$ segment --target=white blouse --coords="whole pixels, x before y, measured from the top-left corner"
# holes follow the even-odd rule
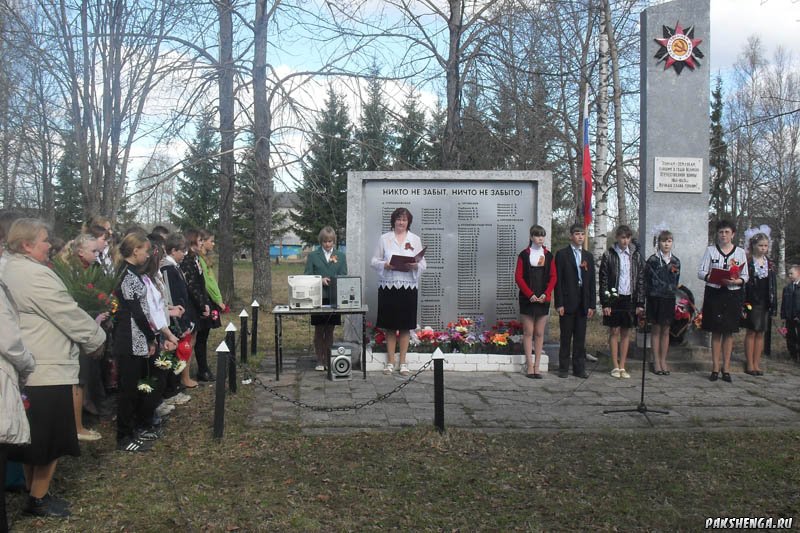
[[[529,258],[529,262],[530,266],[534,266],[535,267],[539,265],[540,258],[544,258],[544,250],[542,246],[537,247],[532,243],[529,248],[530,249]]]
[[[147,275],[143,275],[142,280],[146,288],[146,297],[149,314],[151,328],[156,332],[160,331],[164,328],[169,326],[169,318],[165,311],[167,307],[162,293],[154,280]]]
[[[415,234],[409,231],[402,243],[397,241],[394,231],[390,231],[381,236],[371,260],[371,266],[377,271],[379,279],[379,288],[417,288],[420,275],[425,271],[427,264],[425,258],[421,259],[416,270],[402,271],[385,269],[385,263],[389,261],[393,255],[409,256],[413,257],[421,251],[423,246],[419,237]]]
[[[739,266],[740,272],[739,276],[745,283],[749,278],[747,260],[745,252],[741,247],[735,247],[731,253],[726,256],[722,254],[716,245],[708,246],[700,263],[698,269],[698,278],[705,281],[707,276],[713,268],[729,269],[734,263]],[[743,285],[729,285],[728,290],[737,290],[741,289]],[[706,282],[706,285],[716,288],[721,288],[721,285]]]

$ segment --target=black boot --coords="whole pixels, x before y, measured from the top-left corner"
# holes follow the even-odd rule
[[[46,494],[43,498],[36,498],[30,495],[23,510],[24,513],[40,517],[69,517],[71,513],[68,509],[68,503],[63,500],[54,498],[50,494]]]
[[[207,369],[203,371],[198,371],[197,381],[206,382],[211,382],[215,381],[215,377],[211,371]]]

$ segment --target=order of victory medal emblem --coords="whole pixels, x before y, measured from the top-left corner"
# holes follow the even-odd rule
[[[700,65],[698,59],[705,57],[698,47],[702,39],[694,39],[694,27],[690,26],[685,30],[678,21],[673,29],[663,25],[663,38],[654,39],[660,46],[660,47],[654,58],[665,62],[664,70],[670,67],[674,68],[679,75],[685,66],[692,70]]]

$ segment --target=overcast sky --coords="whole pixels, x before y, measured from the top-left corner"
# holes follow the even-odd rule
[[[755,34],[760,36],[767,58],[771,57],[777,46],[781,45],[793,52],[795,61],[800,61],[800,48],[798,44],[800,32],[800,0],[711,0],[711,58],[712,80],[718,71],[724,73],[731,68],[749,36]]]

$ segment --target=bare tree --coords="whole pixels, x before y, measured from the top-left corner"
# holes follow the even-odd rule
[[[408,54],[412,63],[433,60],[445,77],[446,117],[442,148],[442,163],[444,168],[458,168],[460,164],[459,141],[461,133],[462,95],[467,71],[481,52],[486,35],[486,30],[493,20],[488,17],[494,2],[488,1],[468,3],[464,0],[447,0],[446,5],[435,0],[388,0],[387,3],[393,6],[403,14],[408,24],[404,36],[413,44]],[[445,32],[446,39],[441,38],[440,32]]]
[[[763,78],[763,91],[759,104],[759,115],[770,118],[764,123],[761,140],[764,149],[758,150],[763,154],[764,172],[766,181],[763,193],[763,200],[758,202],[759,214],[770,218],[773,226],[773,244],[777,256],[778,276],[782,278],[786,273],[786,260],[787,238],[793,232],[797,238],[794,224],[790,218],[800,204],[798,195],[800,184],[800,108],[800,72],[791,70],[792,65],[791,56],[785,49],[779,48],[774,55],[772,61]]]

